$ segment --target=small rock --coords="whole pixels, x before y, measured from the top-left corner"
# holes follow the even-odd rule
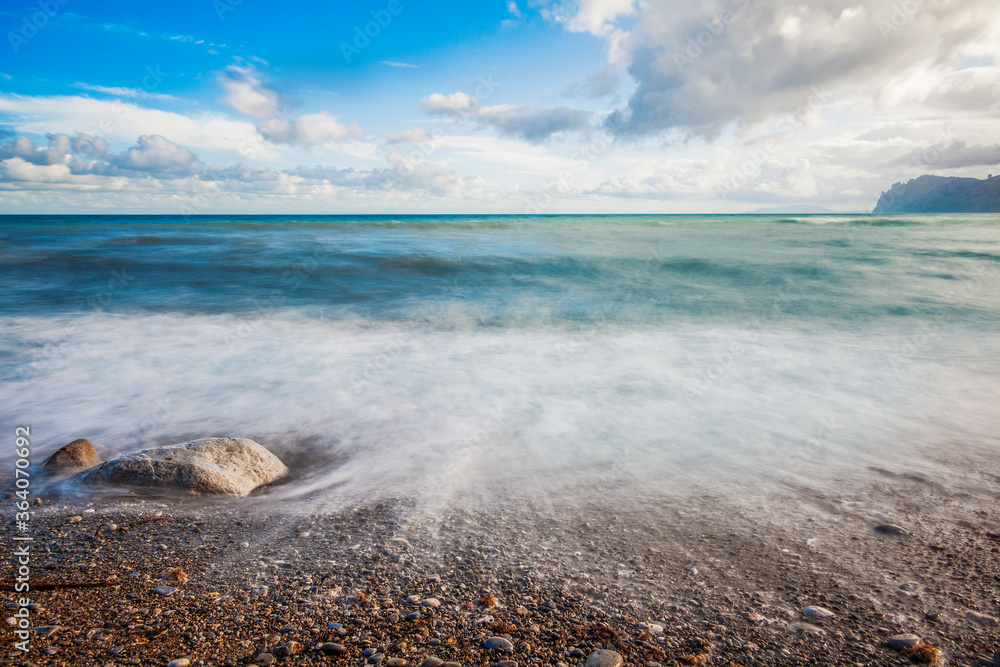
[[[169,596],[175,593],[178,589],[174,587],[167,586],[158,587],[153,589],[153,593],[157,595],[164,596]]]
[[[429,656],[423,660],[420,667],[442,667],[443,661],[438,658],[434,656]]]
[[[447,661],[443,663],[442,667],[462,667],[462,664],[458,662],[451,661]]]
[[[900,526],[893,524],[880,524],[875,526],[874,531],[884,534],[898,536],[910,535],[905,529]]]
[[[275,663],[275,658],[272,654],[264,652],[254,657],[253,662],[262,667],[268,667]]]
[[[398,546],[408,548],[412,547],[411,543],[405,538],[390,538],[388,543]]]
[[[384,655],[380,653],[376,653],[366,658],[368,663],[374,665],[379,665],[384,659]]]
[[[283,658],[300,653],[302,649],[301,644],[297,641],[292,640],[279,646],[274,649],[273,654],[276,658]]]
[[[591,653],[587,658],[585,663],[585,667],[622,667],[624,663],[623,657],[616,651],[604,649],[600,649]]]
[[[913,634],[900,634],[892,637],[888,640],[889,646],[896,650],[902,650],[908,648],[913,648],[922,643],[921,638]]]
[[[76,515],[77,516],[73,516],[69,517],[68,522],[71,523],[76,523],[82,521],[82,516]]]
[[[805,607],[803,612],[805,615],[820,618],[827,618],[835,616],[834,612],[822,607],[815,606]]]
[[[490,637],[485,640],[484,644],[487,649],[496,650],[507,652],[513,652],[514,647],[512,642],[502,637]]]
[[[502,660],[497,663],[495,667],[518,667],[517,661],[509,660]]]
[[[40,635],[46,637],[52,636],[58,633],[63,627],[56,625],[51,626],[40,626],[35,629],[35,632]]]
[[[691,568],[688,573],[689,575],[694,576],[698,575],[698,571],[697,568]]]
[[[69,471],[87,469],[100,465],[101,461],[92,443],[86,439],[77,439],[62,447],[55,452],[43,462],[41,469],[47,472]]]
[[[966,618],[971,621],[984,626],[991,627],[1000,624],[997,619],[991,616],[971,610],[966,612]]]
[[[422,607],[435,608],[439,607],[441,603],[438,599],[434,598],[428,598],[423,600],[418,604]]]
[[[320,648],[322,652],[331,655],[343,655],[347,653],[346,647],[341,644],[333,642],[326,642],[321,645]]]
[[[386,667],[404,667],[408,664],[405,659],[396,657],[397,658],[392,658],[385,662]]]
[[[167,665],[167,667],[189,667],[191,664],[191,660],[185,657],[170,661]]]

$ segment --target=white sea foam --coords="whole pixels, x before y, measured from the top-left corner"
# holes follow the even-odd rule
[[[115,315],[12,317],[0,324],[13,376],[0,389],[6,429],[28,422],[39,456],[77,437],[89,437],[106,455],[213,434],[255,437],[293,465],[295,477],[267,493],[298,502],[345,502],[403,494],[434,508],[507,494],[537,499],[637,493],[745,492],[785,481],[831,491],[839,479],[874,465],[907,470],[940,467],[942,448],[974,444],[996,448],[1000,423],[996,365],[983,365],[983,359],[1000,357],[982,348],[982,339],[955,332],[928,338],[920,349],[900,350],[896,337],[792,330],[786,327],[630,328],[608,324],[579,329],[436,327],[360,319],[329,321],[289,311],[248,319],[225,315]]]

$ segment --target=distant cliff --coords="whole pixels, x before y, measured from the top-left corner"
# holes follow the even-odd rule
[[[947,177],[923,175],[904,184],[898,182],[893,185],[890,190],[882,193],[872,213],[973,213],[1000,212],[1000,176],[983,180],[971,178]]]

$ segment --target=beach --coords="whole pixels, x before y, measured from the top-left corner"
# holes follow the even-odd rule
[[[29,609],[6,576],[12,643],[22,607],[30,612],[30,651],[5,651],[3,664],[265,664],[438,665],[428,657],[469,666],[585,665],[596,650],[614,650],[627,665],[829,665],[989,664],[1000,643],[998,404],[1000,249],[995,216],[761,216],[204,216],[27,216],[8,219],[2,251],[7,289],[0,295],[2,429],[13,445],[2,452],[2,488],[14,518],[19,468],[30,473],[29,518],[13,526],[5,554],[13,565],[19,537],[31,539]],[[38,466],[57,449],[80,437],[92,441],[101,460],[207,437],[248,438],[269,450],[289,471],[244,497],[106,484],[44,474]],[[16,429],[30,429],[30,452],[14,450]],[[598,654],[588,667],[617,667],[614,655]]]
[[[891,637],[911,632],[939,651],[938,664],[987,665],[1000,645],[998,586],[1000,579],[1000,514],[996,511],[1000,472],[995,462],[979,459],[973,467],[941,470],[963,475],[959,488],[943,473],[940,478],[870,471],[835,498],[788,488],[767,498],[747,494],[744,503],[712,490],[689,498],[646,498],[608,488],[585,503],[529,505],[513,501],[467,511],[458,506],[431,515],[401,498],[321,514],[254,496],[245,499],[109,498],[95,502],[48,498],[35,510],[31,601],[38,604],[30,659],[7,654],[5,664],[81,665],[126,664],[163,665],[186,656],[194,665],[267,664],[269,654],[281,665],[366,664],[365,649],[377,649],[369,663],[420,665],[429,656],[466,665],[582,663],[601,647],[619,652],[628,665],[909,665],[915,661],[887,645]],[[513,644],[510,652],[485,648],[484,641],[503,635]],[[811,606],[829,611],[829,617],[804,614]],[[177,589],[166,597],[153,592],[162,586]],[[887,524],[900,527],[901,533],[876,531]]]

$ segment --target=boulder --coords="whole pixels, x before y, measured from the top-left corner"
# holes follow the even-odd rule
[[[42,470],[49,472],[71,471],[85,469],[99,465],[101,461],[93,445],[89,440],[80,438],[64,445],[45,460],[42,465]]]
[[[247,438],[225,438],[211,437],[184,443],[132,452],[116,457],[82,473],[78,478],[82,483],[147,487],[184,490],[197,493],[211,493],[245,496],[258,487],[280,479],[288,473],[288,468],[273,454],[261,445]]]

